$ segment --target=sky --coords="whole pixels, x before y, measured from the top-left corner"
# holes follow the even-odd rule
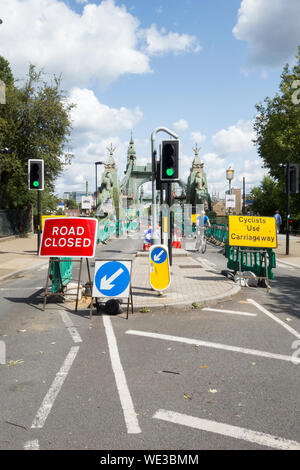
[[[72,163],[57,180],[55,190],[60,197],[64,191],[85,191],[86,179],[92,192],[95,187],[95,161],[107,160],[109,143],[116,147],[115,156],[120,178],[124,176],[128,145],[132,131],[137,153],[137,164],[143,165],[151,161],[151,133],[156,127],[163,126],[176,132],[180,139],[180,177],[186,182],[194,156],[193,148],[197,142],[207,175],[209,192],[223,195],[228,186],[225,170],[231,165],[235,171],[233,187],[242,187],[242,181],[245,176],[247,191],[260,183],[265,173],[262,162],[252,141],[255,137],[252,124],[256,113],[255,105],[278,91],[282,69],[285,63],[293,64],[300,40],[300,0],[39,0],[0,0],[0,13],[3,23],[0,27],[0,54],[9,61],[15,77],[25,78],[30,62],[43,70],[48,75],[62,75],[62,85],[70,101],[76,105],[71,114],[73,128],[68,148],[74,155]],[[159,133],[156,140],[169,139],[167,134]],[[102,172],[103,167],[98,167],[98,174]]]

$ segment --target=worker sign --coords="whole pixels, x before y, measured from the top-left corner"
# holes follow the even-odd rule
[[[95,261],[95,267],[93,289],[92,296],[97,298],[100,297],[123,297],[121,298],[129,297],[130,282],[131,276],[131,261],[119,261],[113,260],[107,261]]]
[[[153,289],[158,291],[162,291],[168,288],[170,284],[170,272],[169,265],[168,248],[164,245],[153,245],[149,251],[150,273],[150,283]]]
[[[249,216],[244,216],[229,215],[229,245],[232,246],[251,247],[260,248],[277,248],[277,239],[275,221],[275,217]]]
[[[42,257],[66,257],[91,258],[95,256],[96,243],[97,227],[98,222],[97,219],[89,218],[51,218],[45,219],[39,255]]]

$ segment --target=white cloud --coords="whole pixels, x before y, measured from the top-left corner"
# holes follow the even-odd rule
[[[176,122],[173,123],[173,126],[176,131],[178,131],[178,132],[187,130],[189,126],[188,122],[184,119],[181,119]]]
[[[5,19],[1,27],[1,35],[0,54],[6,57],[11,63],[14,72],[18,77],[23,77],[27,71],[29,63],[33,63],[39,68],[44,68],[47,73],[63,74],[63,78],[68,86],[77,85],[89,85],[92,80],[96,80],[103,85],[107,85],[125,74],[145,74],[151,71],[149,55],[168,52],[190,51],[194,52],[198,50],[195,38],[185,34],[158,32],[154,26],[146,30],[141,28],[138,18],[129,13],[125,6],[117,6],[113,0],[103,0],[100,4],[91,3],[84,5],[82,13],[77,13],[61,0],[1,0],[1,17]]]
[[[146,29],[143,33],[147,43],[146,50],[149,55],[155,55],[172,52],[176,54],[189,51],[194,52],[199,52],[202,48],[199,43],[196,37],[186,34],[180,34],[172,32],[166,33],[165,29],[163,28],[159,31],[154,23],[150,28]]]
[[[297,46],[300,42],[300,4],[299,0],[242,0],[238,15],[238,21],[233,29],[233,33],[236,39],[247,41],[250,48],[250,64],[255,65],[274,66],[281,65],[294,56],[297,51]]]
[[[123,107],[119,109],[111,108],[104,104],[100,103],[93,91],[88,89],[82,89],[77,87],[71,90],[69,100],[77,106],[71,111],[71,117],[73,124],[74,131],[78,134],[93,134],[97,135],[97,138],[117,134],[123,130],[130,130],[137,124],[142,117],[142,113],[138,107],[133,110]]]
[[[199,144],[205,141],[206,140],[206,136],[199,131],[194,131],[196,132],[191,132],[191,133],[190,137],[192,141],[198,144]]]
[[[116,149],[114,155],[119,173],[120,180],[125,176],[123,172],[126,166],[128,142],[130,137],[130,132],[140,120],[142,116],[142,112],[137,108],[132,110],[124,107],[118,109],[110,107],[100,102],[92,90],[77,88],[72,89],[69,97],[69,101],[77,105],[71,112],[73,127],[69,143],[74,154],[74,158],[71,165],[65,169],[63,175],[57,180],[56,187],[56,192],[61,193],[65,190],[79,190],[84,191],[85,180],[89,180],[89,186],[94,192],[95,181],[95,173],[94,162],[99,161],[106,161],[108,156],[108,152],[107,148],[112,144]],[[128,130],[128,140],[122,142],[120,135]],[[102,167],[99,167],[99,175],[102,171]]]
[[[229,126],[227,129],[223,129],[218,132],[212,137],[212,141],[214,148],[217,153],[224,154],[228,154],[234,152],[244,152],[251,151],[253,148],[252,138],[253,140],[255,136],[252,125],[253,127],[252,121],[247,121],[239,120],[236,125]]]

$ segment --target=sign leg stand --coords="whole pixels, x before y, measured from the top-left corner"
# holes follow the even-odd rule
[[[44,297],[43,310],[44,311],[45,311],[47,295],[48,295],[48,287],[50,271],[51,262],[51,258],[49,258],[48,270],[46,282]]]
[[[93,303],[92,290],[92,285],[90,273],[89,259],[87,257],[86,259],[87,268],[88,274],[89,284],[91,291],[91,297],[90,312],[89,317],[91,321],[92,318]]]
[[[79,275],[77,290],[76,302],[75,311],[76,312],[77,312],[78,304],[79,291],[81,276],[82,261],[82,257],[80,260]]]

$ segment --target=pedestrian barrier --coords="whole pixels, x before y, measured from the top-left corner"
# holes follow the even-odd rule
[[[225,256],[228,260],[227,265],[228,269],[231,269],[235,271],[251,271],[258,277],[268,277],[268,279],[274,279],[274,274],[271,269],[276,268],[276,254],[271,248],[264,250],[260,248],[243,249],[233,246],[229,246],[228,241],[228,227],[224,224],[211,224],[211,227],[207,227],[206,232],[207,238],[215,242],[223,243],[225,247]],[[267,268],[266,267],[265,253],[267,252]]]
[[[211,227],[207,227],[206,232],[207,237],[212,239],[213,240],[224,244],[228,243],[228,226],[227,226],[223,224],[211,224]]]
[[[257,277],[261,277],[265,278],[274,279],[274,274],[271,269],[276,268],[276,257],[275,253],[271,248],[264,250],[257,248],[251,248],[251,250],[243,249],[225,244],[225,255],[228,260],[227,267],[235,271],[250,271],[254,273]],[[265,252],[267,252],[267,265],[266,267]]]
[[[57,293],[62,291],[63,287],[67,285],[72,279],[72,258],[58,258],[65,261],[60,262],[50,261],[50,278],[52,281],[52,293]]]

